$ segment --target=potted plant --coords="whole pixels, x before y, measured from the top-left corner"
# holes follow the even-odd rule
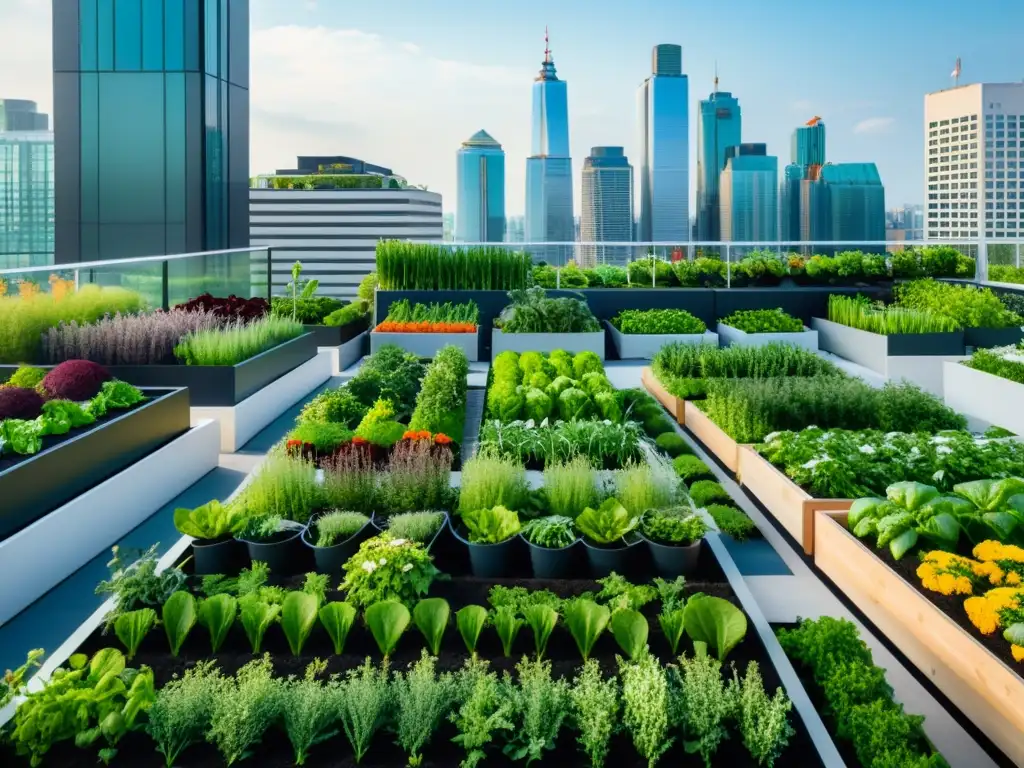
[[[423,545],[430,552],[448,526],[449,520],[447,512],[427,510],[403,513],[381,518],[374,515],[373,522],[374,527],[380,531],[387,530],[395,539],[407,539]]]
[[[519,534],[527,544],[534,576],[538,578],[566,578],[574,572],[576,546],[579,540],[573,518],[563,515],[552,515],[528,521]]]
[[[194,509],[178,508],[174,514],[174,524],[179,532],[194,539],[192,543],[195,573],[200,575],[213,574],[229,574],[235,572],[240,566],[241,555],[239,542],[234,538],[246,524],[246,518],[240,508],[230,504],[222,505],[217,499]]]
[[[582,534],[591,573],[594,577],[606,577],[613,571],[623,574],[631,572],[637,548],[642,541],[637,535],[629,536],[639,525],[641,515],[631,515],[619,501],[613,497],[606,499],[596,510],[588,506],[576,519],[576,526]]]
[[[516,535],[521,529],[518,513],[500,505],[490,508],[466,511],[461,514],[464,530],[455,530],[456,538],[466,544],[469,554],[472,574],[478,577],[498,578],[506,575],[510,569],[515,549]]]
[[[272,573],[281,574],[300,572],[304,549],[301,536],[306,527],[300,523],[284,519],[276,515],[253,516],[246,520],[244,526],[236,537],[247,545],[250,560],[266,562]]]
[[[350,511],[333,511],[320,516],[311,521],[309,526],[302,531],[301,536],[302,542],[312,550],[318,573],[338,573],[344,564],[358,549],[359,544],[373,533],[370,518],[362,513]]]
[[[656,570],[661,577],[670,578],[690,574],[696,569],[699,559],[701,542],[708,528],[704,520],[688,507],[672,507],[661,509],[653,509],[646,511],[642,517],[639,529],[641,538],[646,541]]]

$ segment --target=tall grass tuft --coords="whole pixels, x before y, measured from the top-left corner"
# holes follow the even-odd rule
[[[401,513],[427,509],[441,509],[447,505],[452,492],[450,488],[450,474],[454,456],[448,447],[436,445],[430,440],[401,440],[394,448],[389,458],[387,467],[380,477],[378,495],[379,505],[390,514]]]
[[[228,366],[235,365],[303,334],[305,329],[302,324],[288,319],[270,317],[248,324],[234,324],[221,329],[199,331],[188,335],[174,348],[174,353],[180,362],[186,365],[211,366]]]
[[[672,505],[677,496],[678,481],[671,464],[651,451],[647,458],[647,463],[631,463],[614,473],[615,497],[631,515],[639,515],[649,509],[663,508]]]
[[[239,496],[235,503],[242,505],[248,517],[268,517],[275,516],[288,520],[304,523],[308,521],[312,513],[322,507],[324,498],[316,478],[316,468],[312,463],[279,454],[271,454]]]
[[[459,507],[459,511],[472,511],[501,505],[512,510],[523,511],[528,505],[530,492],[525,469],[517,459],[504,458],[488,452],[483,452],[464,462],[462,466]]]
[[[596,474],[589,460],[584,456],[575,456],[564,463],[550,464],[544,468],[544,486],[550,514],[567,516],[575,518],[587,507],[596,505],[598,494]]]
[[[962,327],[957,321],[945,316],[922,310],[897,306],[875,307],[865,300],[849,296],[829,295],[828,320],[862,330],[884,335],[936,333],[957,331]]]
[[[376,251],[376,258],[379,287],[383,290],[501,290],[506,291],[526,288],[532,264],[532,257],[527,253],[497,246],[455,247],[449,245],[412,243],[392,240],[379,242]]]
[[[321,493],[324,505],[329,508],[358,511],[368,514],[374,510],[377,497],[377,478],[372,458],[368,451],[351,450],[338,453],[322,462],[324,474]]]

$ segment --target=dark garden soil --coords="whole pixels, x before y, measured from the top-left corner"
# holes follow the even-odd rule
[[[324,630],[317,624],[299,658],[292,657],[280,626],[271,627],[264,640],[263,650],[270,653],[277,675],[301,675],[309,662],[318,657],[327,660],[329,673],[342,673],[361,665],[367,657],[378,663],[381,655],[366,627],[354,624],[341,656],[336,656]],[[593,580],[478,579],[466,576],[435,583],[430,594],[448,599],[453,613],[467,604],[487,605],[488,590],[495,584],[550,590],[563,598],[601,589]],[[154,670],[157,687],[210,655],[208,635],[198,624],[186,640],[179,658],[171,658],[163,630],[158,627],[144,641],[131,666],[147,665]],[[533,639],[529,626],[523,626],[515,642],[511,658],[504,658],[498,636],[490,626],[482,632],[477,650],[496,672],[515,674],[515,664],[523,655],[533,653]],[[733,664],[742,673],[750,662],[757,661],[769,693],[781,684],[753,626],[745,638],[730,654],[724,673],[731,676]],[[570,633],[560,624],[551,636],[546,655],[556,676],[573,678],[582,662]],[[789,717],[796,732],[776,766],[818,766],[822,764],[802,722],[794,713]],[[293,765],[292,749],[283,733],[273,728],[248,764],[262,768],[276,768]],[[445,723],[426,751],[423,766],[454,768],[465,755],[451,740],[455,728]],[[112,766],[159,766],[163,764],[148,737],[133,735],[123,741],[120,752]],[[308,764],[311,768],[346,767],[356,765],[346,738],[340,734],[314,749]],[[229,675],[254,658],[241,627],[237,622],[216,658],[222,670]],[[461,669],[468,655],[453,621],[444,636],[438,660],[439,671]],[[405,766],[405,757],[393,743],[393,735],[381,732],[361,766]],[[583,766],[589,764],[576,749],[574,733],[564,727],[556,749],[544,756],[543,765]],[[399,671],[419,658],[425,642],[414,625],[409,626],[390,662]],[[637,756],[627,734],[616,734],[606,765],[616,768],[640,768],[647,763]],[[735,734],[720,747],[713,764],[740,768],[754,765],[739,737]],[[664,664],[672,661],[672,653],[657,621],[658,605],[654,602],[643,609],[650,622],[650,649]],[[210,768],[224,764],[219,754],[208,744],[189,749],[178,764],[182,768]],[[64,744],[46,762],[47,766],[95,766],[95,756]],[[592,654],[607,675],[616,672],[619,649],[608,631],[598,641]],[[721,581],[701,581],[697,577],[687,586],[687,594],[701,592],[735,601],[731,588]],[[702,766],[699,755],[689,755],[679,744],[662,757],[659,766]],[[103,647],[119,645],[112,637],[95,632],[80,649],[89,655]],[[512,765],[497,749],[490,753],[484,765]],[[301,576],[277,581],[290,588],[301,587]],[[691,654],[693,644],[684,637],[679,651]],[[342,599],[340,593],[328,594],[328,600]]]

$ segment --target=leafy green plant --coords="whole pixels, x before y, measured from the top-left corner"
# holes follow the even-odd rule
[[[281,718],[285,732],[292,746],[296,765],[304,765],[313,746],[334,737],[337,733],[337,714],[343,689],[341,682],[335,678],[322,682],[317,679],[326,670],[326,662],[316,659],[308,665],[304,677],[279,680],[279,694],[281,701]]]
[[[107,627],[111,626],[120,613],[142,607],[160,608],[177,591],[185,586],[186,576],[179,568],[167,568],[158,572],[158,545],[155,544],[135,560],[131,550],[125,550],[117,546],[113,547],[113,556],[107,565],[111,575],[110,579],[102,582],[95,588],[98,596],[109,596],[115,599],[115,608],[106,617]]]
[[[521,527],[517,513],[499,505],[488,509],[466,510],[461,513],[461,518],[467,529],[470,543],[487,545],[500,543],[506,541],[519,532]]]
[[[751,756],[761,765],[773,766],[781,755],[795,731],[789,724],[787,717],[793,705],[780,687],[776,689],[774,696],[770,697],[766,693],[757,663],[751,661],[742,680],[738,681],[735,676],[730,691],[736,701],[738,711],[736,717],[743,742]]]
[[[8,669],[0,680],[0,707],[6,707],[23,689],[30,671],[40,666],[40,660],[44,654],[44,649],[32,649],[27,654],[25,663],[13,671]]]
[[[299,422],[295,428],[286,435],[286,444],[294,442],[307,446],[312,446],[318,456],[330,455],[340,447],[350,442],[354,435],[353,431],[343,424],[330,422]]]
[[[678,653],[678,647],[684,633],[685,607],[676,607],[674,608],[664,608],[659,615],[659,624],[670,646],[673,657]]]
[[[647,642],[649,630],[647,619],[637,611],[626,609],[614,611],[610,620],[610,629],[618,645],[631,660],[636,660],[639,656],[647,651]]]
[[[524,622],[517,614],[514,608],[507,605],[503,605],[496,608],[491,617],[491,621],[500,639],[505,657],[510,657],[515,640]]]
[[[608,498],[596,510],[590,507],[586,508],[576,520],[576,525],[582,534],[596,544],[609,545],[618,542],[639,525],[640,515],[631,515],[621,503],[615,498]]]
[[[627,335],[640,334],[669,335],[702,334],[707,330],[706,324],[688,311],[680,309],[662,309],[640,310],[622,310],[611,320],[611,324],[622,333]]]
[[[358,425],[369,409],[369,405],[360,401],[346,385],[333,389],[328,389],[320,393],[303,406],[297,420],[298,424],[321,423],[335,423],[352,430]]]
[[[356,610],[350,603],[337,601],[324,604],[318,611],[319,620],[331,639],[336,655],[341,656],[349,633],[356,616]]]
[[[240,618],[243,628],[251,646],[253,654],[260,653],[263,638],[267,630],[279,617],[281,610],[281,605],[264,601],[254,594],[240,600]]]
[[[411,617],[409,610],[401,603],[395,600],[387,600],[373,604],[366,609],[365,620],[382,654],[388,658],[393,651],[410,623]]]
[[[683,455],[688,455],[692,453],[692,450],[683,437],[673,431],[660,434],[656,437],[655,442],[656,446],[670,457],[674,458]]]
[[[734,312],[720,321],[723,324],[744,332],[752,334],[761,333],[799,333],[804,331],[804,326],[801,320],[785,312],[781,309],[761,309],[757,310],[740,310]]]
[[[450,616],[450,608],[448,602],[442,598],[428,598],[418,602],[413,610],[412,619],[424,637],[431,652],[436,657],[439,653],[441,644]]]
[[[181,647],[197,620],[198,613],[196,600],[191,593],[184,591],[178,591],[171,595],[164,604],[162,610],[162,619],[167,635],[172,656],[177,657]]]
[[[833,322],[869,332],[886,335],[895,334],[912,334],[952,332],[962,328],[960,323],[946,316],[925,310],[909,309],[901,306],[873,307],[868,301],[855,297],[833,294],[829,296],[828,319]]]
[[[618,683],[614,677],[605,680],[597,660],[591,659],[583,663],[570,689],[570,715],[573,726],[577,733],[577,743],[593,768],[602,768],[608,753],[610,740],[618,721],[620,702]]]
[[[156,612],[150,608],[144,608],[138,610],[125,613],[118,616],[114,623],[114,631],[118,638],[127,650],[127,659],[131,660],[135,655],[141,642],[155,625],[157,620]]]
[[[313,572],[309,572],[305,574],[302,592],[314,596],[316,599],[318,609],[326,600],[327,592],[329,588],[330,575]]]
[[[227,691],[214,702],[210,729],[207,735],[208,740],[215,745],[229,766],[241,761],[248,757],[280,714],[281,700],[279,687],[273,676],[273,668],[268,653],[261,658],[250,662],[241,668],[231,681]]]
[[[570,297],[548,298],[543,288],[535,287],[523,290],[514,290],[509,292],[510,304],[504,308],[495,322],[495,327],[506,333],[575,333],[600,331],[600,324],[583,299]]]
[[[453,439],[457,444],[462,442],[468,384],[469,363],[465,352],[457,346],[446,346],[437,353],[425,372],[408,429],[415,431],[425,430],[433,434],[442,433]]]
[[[316,596],[304,592],[294,591],[287,594],[281,606],[281,624],[292,654],[300,657],[302,649],[312,630],[318,617],[319,602]]]
[[[233,503],[243,508],[248,518],[267,518],[276,516],[284,520],[306,523],[314,511],[320,507],[321,491],[317,479],[317,472],[314,464],[279,454],[272,453],[253,476],[251,481],[241,492]]]
[[[551,515],[528,521],[522,528],[521,533],[526,540],[536,546],[553,549],[561,549],[571,546],[577,539],[574,518],[560,515]]]
[[[602,588],[596,595],[596,600],[607,605],[613,613],[619,610],[629,610],[638,611],[658,597],[658,591],[655,587],[648,584],[634,584],[624,577],[613,571],[609,576],[596,580]]]
[[[730,502],[731,498],[728,493],[717,481],[709,480],[700,480],[693,483],[689,486],[689,492],[692,502],[698,507],[705,507],[707,504],[715,502]]]
[[[489,620],[489,613],[485,607],[477,605],[468,605],[456,612],[456,622],[458,630],[468,651],[475,656],[477,643],[482,630]]]
[[[339,588],[346,593],[346,599],[356,607],[363,607],[385,600],[397,600],[409,606],[428,592],[432,583],[441,574],[433,564],[433,560],[422,544],[409,540],[396,539],[387,531],[362,543],[357,553],[347,560],[344,567],[345,577]]]
[[[682,480],[688,484],[693,481],[706,478],[710,479],[714,477],[713,473],[706,463],[694,455],[683,455],[675,458],[673,462],[673,466],[677,474]]]
[[[338,308],[323,316],[321,321],[324,326],[331,327],[343,327],[357,323],[365,323],[369,318],[370,310],[366,302],[362,300],[358,300]]]
[[[422,752],[440,726],[442,720],[458,699],[459,687],[451,673],[436,674],[436,660],[424,650],[419,660],[411,666],[405,674],[397,673],[392,682],[394,704],[397,709],[396,726],[396,741],[408,756],[408,766],[418,766],[422,764]]]
[[[233,625],[238,612],[238,600],[232,596],[225,594],[218,594],[202,601],[199,605],[197,618],[199,623],[203,625],[209,633],[213,655],[218,652]]]
[[[147,713],[146,731],[156,744],[157,751],[163,756],[166,768],[176,765],[181,754],[190,746],[203,742],[210,727],[213,712],[218,699],[228,694],[230,682],[222,677],[213,660],[205,660],[186,670],[180,677],[176,675],[157,691],[155,700]]]
[[[893,287],[897,306],[943,316],[948,318],[959,326],[967,328],[996,328],[1019,327],[1024,325],[1024,317],[1008,309],[1000,299],[991,289],[970,285],[952,283],[930,279],[924,279],[901,283]]]
[[[756,533],[758,529],[754,523],[746,514],[732,506],[720,504],[707,504],[705,510],[712,519],[719,530],[737,540],[744,540]]]
[[[559,615],[551,606],[543,604],[533,604],[523,609],[523,616],[526,622],[530,627],[534,638],[534,642],[537,658],[542,658],[546,650],[549,639],[557,623]]]
[[[363,513],[346,511],[334,511],[316,518],[313,522],[317,534],[315,539],[317,547],[329,547],[342,542],[350,538],[365,527],[370,521],[369,517]]]
[[[640,528],[641,533],[650,540],[662,544],[684,546],[700,541],[708,529],[703,519],[688,507],[663,508],[649,511],[644,514]]]
[[[620,676],[622,682],[623,724],[630,735],[636,750],[648,763],[648,767],[652,768],[661,756],[667,751],[675,740],[670,731],[670,693],[665,672],[656,658],[649,654],[642,654],[634,661],[619,660]]]
[[[643,463],[630,463],[614,474],[615,497],[631,516],[639,516],[649,509],[669,506],[675,500],[678,483],[677,477],[670,462],[659,455],[652,455]]]
[[[686,751],[700,753],[707,768],[713,765],[713,758],[723,740],[728,736],[727,723],[735,708],[735,698],[729,694],[721,674],[721,659],[716,660],[708,655],[706,642],[695,641],[694,655],[690,657],[683,655],[679,660],[681,675],[681,694],[688,703],[683,712],[683,726]]]
[[[365,757],[376,734],[386,723],[393,699],[393,692],[389,682],[387,661],[375,669],[368,657],[361,667],[349,671],[344,682],[343,693],[339,698],[338,714],[345,734],[354,752],[357,765]]]
[[[516,665],[519,685],[512,685],[507,677],[505,685],[513,704],[517,727],[503,750],[505,755],[516,761],[525,759],[527,765],[543,759],[545,752],[554,749],[560,730],[569,713],[570,700],[568,683],[562,679],[552,679],[551,662],[538,659],[532,661],[525,657]]]
[[[596,641],[607,627],[611,617],[611,612],[606,606],[600,605],[590,600],[580,599],[567,604],[564,610],[564,616],[565,622],[576,643],[584,662],[588,659]]]
[[[743,611],[725,599],[712,596],[702,595],[692,597],[687,601],[684,611],[684,628],[688,636],[695,642],[702,642],[716,649],[718,661],[723,661],[730,651],[745,637],[747,629],[747,619]]]
[[[450,718],[459,733],[452,739],[467,753],[459,768],[475,768],[486,756],[486,749],[492,742],[497,732],[515,728],[511,718],[514,712],[514,705],[496,674],[487,671],[487,663],[473,657],[459,673],[459,685],[465,693],[460,707]]]
[[[180,533],[200,540],[211,541],[234,535],[240,531],[245,521],[245,516],[240,508],[231,504],[223,505],[217,500],[211,501],[192,510],[181,508],[174,510],[174,525]]]
[[[633,422],[616,423],[588,420],[579,420],[570,422],[559,421],[539,424],[517,421],[506,423],[487,421],[481,427],[480,450],[500,455],[504,460],[512,462],[522,473],[524,464],[533,462],[545,465],[579,455],[585,456],[592,464],[613,467],[621,467],[644,456],[640,446],[644,431],[640,425]]]
[[[1024,384],[1024,364],[1014,357],[1019,354],[1019,349],[1013,346],[991,349],[976,349],[971,357],[961,363],[968,367],[1019,383]]]

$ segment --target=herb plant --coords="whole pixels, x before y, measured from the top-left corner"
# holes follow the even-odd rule
[[[970,285],[958,284],[930,279],[925,279],[900,283],[893,288],[898,306],[944,316],[963,328],[996,328],[1019,327],[1024,325],[1024,317],[1008,309],[1000,299],[991,289]]]
[[[137,559],[132,559],[133,552],[116,546],[112,548],[113,556],[107,565],[112,577],[96,587],[96,595],[114,597],[116,601],[115,609],[107,616],[108,627],[123,612],[142,607],[160,608],[178,590],[185,584],[186,576],[179,568],[169,568],[157,573],[158,545],[153,545]]]
[[[570,689],[570,715],[580,749],[594,768],[602,768],[609,749],[609,743],[617,722],[620,708],[620,696],[618,682],[614,677],[605,680],[596,660],[587,660],[581,668]]]
[[[527,765],[544,759],[545,752],[554,749],[560,730],[569,713],[570,701],[568,682],[561,679],[553,679],[550,662],[538,659],[532,661],[524,657],[516,667],[518,675],[518,685],[512,684],[506,672],[505,687],[510,696],[514,710],[515,729],[503,752],[513,760],[525,760]]]
[[[721,674],[721,661],[708,656],[705,642],[696,641],[694,656],[680,656],[681,684],[681,694],[686,703],[683,713],[683,730],[687,751],[700,753],[707,768],[713,765],[713,758],[721,743],[728,735],[726,724],[735,707],[734,701],[727,690]]]
[[[630,735],[637,752],[648,761],[649,768],[653,767],[661,756],[667,751],[674,741],[670,727],[670,694],[666,674],[660,663],[651,654],[643,654],[635,661],[619,660],[620,674],[622,682],[623,724]]]
[[[774,696],[769,697],[764,689],[763,682],[756,662],[750,662],[741,681],[734,675],[731,691],[738,706],[737,720],[740,733],[747,750],[759,765],[772,766],[784,750],[795,731],[789,724],[788,715],[792,708],[792,703],[780,687],[776,689]]]
[[[535,287],[524,290],[514,290],[509,293],[510,303],[495,321],[495,326],[506,333],[575,333],[600,331],[601,326],[583,299],[566,297],[548,298],[543,288]]]
[[[433,564],[433,560],[421,544],[408,540],[398,539],[386,532],[361,544],[358,552],[347,561],[344,566],[345,578],[339,588],[347,594],[346,599],[355,606],[362,607],[384,600],[397,600],[411,606],[419,597],[426,594],[434,580],[440,573]]]
[[[249,756],[281,713],[280,689],[273,676],[273,669],[269,654],[265,654],[262,658],[251,662],[242,667],[230,682],[230,688],[215,700],[211,718],[211,727],[207,737],[219,750],[227,765],[233,765]]]
[[[699,541],[707,531],[707,526],[699,515],[694,514],[689,508],[676,508],[650,510],[644,514],[639,530],[650,540],[658,543],[670,545],[686,546]]]
[[[803,322],[780,309],[762,309],[758,310],[741,310],[734,312],[720,321],[723,324],[744,332],[752,334],[761,333],[799,333],[804,331]]]
[[[737,540],[743,541],[757,532],[757,528],[753,521],[744,513],[732,506],[724,504],[713,503],[705,506],[705,510],[712,519],[719,530]]]
[[[369,517],[364,514],[357,512],[335,511],[316,518],[314,522],[317,535],[315,540],[317,547],[329,547],[347,540],[365,527],[369,522]]]
[[[521,533],[528,542],[537,546],[552,549],[561,549],[571,546],[577,539],[574,518],[561,515],[551,515],[528,521],[522,528]]]
[[[156,749],[164,758],[166,768],[171,768],[178,763],[179,756],[189,747],[203,742],[210,727],[213,713],[218,699],[227,695],[232,684],[221,675],[213,660],[205,660],[186,670],[180,677],[176,675],[157,691],[155,700],[148,712],[147,732],[156,744]]]
[[[563,463],[546,465],[544,472],[544,487],[548,508],[552,515],[575,518],[587,507],[597,503],[597,487],[596,474],[588,459],[582,456],[576,456]]]
[[[337,724],[342,684],[335,678],[322,683],[318,678],[326,668],[326,662],[317,659],[309,664],[303,677],[278,681],[282,724],[292,746],[296,765],[304,765],[312,747],[335,736],[338,732]]]
[[[629,610],[638,611],[647,604],[657,599],[659,593],[656,588],[648,584],[636,585],[614,571],[609,576],[596,580],[602,588],[596,595],[596,599],[605,603],[614,613],[619,610]]]
[[[396,722],[396,732],[397,742],[408,756],[408,766],[419,766],[422,762],[422,752],[458,699],[459,687],[452,673],[436,673],[436,660],[424,650],[419,660],[410,666],[408,672],[396,674],[392,683],[394,705],[397,711]]]
[[[503,506],[512,510],[521,510],[527,506],[529,497],[529,488],[524,467],[519,462],[482,450],[478,454],[464,463],[461,475],[459,506],[461,511],[490,508],[496,506]]]
[[[338,714],[344,732],[355,754],[355,759],[358,764],[365,756],[377,732],[384,726],[393,703],[393,692],[390,683],[387,663],[375,668],[368,657],[362,666],[347,673],[344,683],[343,693],[339,698]]]
[[[532,264],[531,255],[501,246],[478,246],[464,247],[447,244],[413,243],[396,240],[378,242],[376,254],[377,274],[381,290],[514,290],[526,287]]]
[[[428,544],[439,531],[445,520],[445,513],[440,511],[421,511],[419,512],[410,512],[394,515],[388,518],[387,530],[394,538],[405,538],[423,544]]]
[[[486,662],[472,658],[459,673],[459,684],[465,692],[463,702],[457,711],[450,717],[458,732],[453,741],[465,750],[466,756],[459,768],[475,768],[486,756],[486,748],[491,745],[497,732],[513,729],[514,705],[495,673],[488,671]]]
[[[189,333],[174,348],[174,355],[181,364],[201,366],[233,366],[305,333],[302,325],[294,321],[270,317],[247,324],[240,324],[214,330],[202,330]]]
[[[833,322],[869,332],[886,335],[895,334],[914,334],[952,332],[962,328],[961,324],[945,315],[937,314],[927,310],[911,309],[900,306],[874,307],[867,301],[860,298],[833,294],[829,296],[828,319]]]
[[[960,363],[968,367],[1022,384],[1024,384],[1024,362],[1020,358],[1020,350],[1016,347],[1002,347],[990,349],[976,349],[969,359]]]
[[[707,329],[706,323],[683,309],[654,309],[650,310],[622,310],[611,321],[612,325],[622,333],[630,335],[637,334],[670,335],[703,334]]]
[[[506,541],[519,532],[521,526],[517,513],[499,505],[490,509],[466,510],[461,513],[461,518],[468,531],[468,539],[470,543],[488,545],[498,544]]]

